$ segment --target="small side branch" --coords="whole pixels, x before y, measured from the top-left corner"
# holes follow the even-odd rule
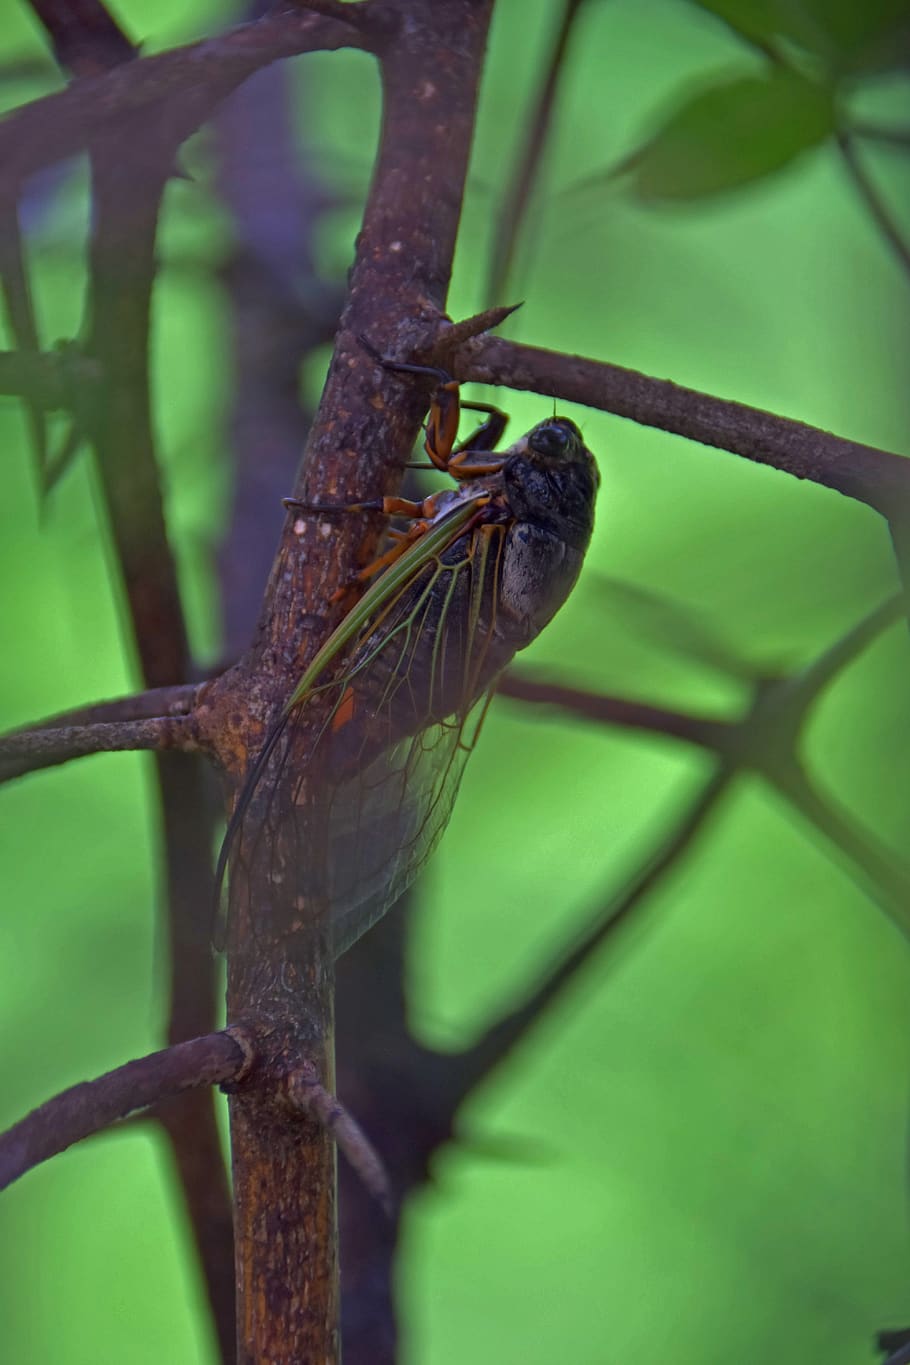
[[[188,718],[157,717],[150,719],[22,731],[0,739],[0,783],[86,755],[102,752],[149,750],[161,751],[168,750],[197,751],[200,747],[194,723]]]
[[[0,1137],[0,1190],[36,1166],[133,1112],[178,1095],[187,1090],[242,1080],[252,1066],[253,1054],[246,1032],[239,1026],[188,1041],[130,1062],[94,1080],[78,1084],[49,1100]]]
[[[312,1064],[306,1063],[288,1079],[288,1093],[295,1107],[315,1118],[332,1136],[362,1184],[388,1215],[392,1216],[394,1207],[389,1177],[381,1158],[362,1128],[340,1101],[323,1087]]]
[[[730,400],[726,400],[609,363],[529,346],[486,336],[464,346],[453,369],[461,379],[530,391],[597,408],[714,447],[827,487],[864,502],[889,518],[910,500],[910,463],[899,455],[852,441],[809,425]]]
[[[737,727],[736,722],[658,707],[642,702],[588,691],[538,679],[524,669],[506,671],[497,688],[497,694],[519,701],[552,707],[595,723],[645,731],[686,741],[724,755],[727,750],[726,742]]]
[[[158,687],[123,696],[94,702],[46,717],[20,729],[17,733],[110,723],[117,723],[153,719],[188,717],[194,710],[205,683],[180,684]]]

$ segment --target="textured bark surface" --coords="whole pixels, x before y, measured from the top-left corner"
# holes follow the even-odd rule
[[[389,355],[408,355],[432,343],[445,302],[468,163],[477,93],[492,0],[405,0],[384,6],[382,63],[384,104],[381,144],[330,371],[294,492],[303,500],[337,502],[385,493],[397,484],[426,406],[425,390],[382,371],[358,338]],[[240,1361],[325,1361],[338,1359],[338,1288],[334,1144],[317,1122],[292,1111],[287,1094],[288,1081],[308,1061],[328,1090],[334,1089],[333,980],[326,904],[296,905],[293,878],[282,874],[298,855],[291,830],[277,828],[266,860],[253,857],[232,882],[229,940],[228,1018],[245,1020],[255,1033],[258,1062],[252,1078],[231,1101],[238,1298],[238,1352]],[[284,700],[338,615],[325,605],[374,550],[382,524],[374,517],[345,517],[328,544],[313,519],[287,518],[252,652],[210,689],[204,710],[213,744],[227,770],[239,775],[261,740],[263,726]]]

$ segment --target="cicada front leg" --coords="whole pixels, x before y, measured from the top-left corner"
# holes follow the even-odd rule
[[[442,368],[383,359],[364,339],[364,345],[376,361],[388,370],[431,377],[437,381],[424,430],[424,449],[433,467],[461,483],[498,471],[503,460],[493,453],[509,421],[506,414],[491,404],[460,401],[458,381]],[[392,566],[432,525],[438,511],[435,496],[431,495],[421,501],[389,496],[343,504],[308,503],[291,497],[283,500],[287,510],[323,513],[377,511],[387,516],[406,519],[410,524],[405,531],[389,530],[392,545],[333,594],[332,601],[336,603]],[[456,441],[462,408],[484,413],[487,417],[465,440]]]
[[[494,472],[500,467],[501,460],[497,458],[477,458],[490,455],[503,436],[509,416],[496,406],[478,402],[461,401],[459,393],[460,384],[448,372],[438,367],[387,360],[368,347],[376,362],[391,371],[434,377],[438,381],[425,427],[424,449],[432,465],[459,481]],[[457,437],[462,409],[486,413],[486,419],[466,438],[459,443]]]

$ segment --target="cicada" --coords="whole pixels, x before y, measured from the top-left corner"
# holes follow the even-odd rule
[[[494,453],[508,418],[495,407],[459,403],[458,384],[443,370],[386,362],[387,368],[434,376],[436,388],[425,427],[424,448],[432,466],[452,477],[455,485],[417,502],[389,497],[351,505],[350,510],[377,510],[406,524],[390,531],[391,546],[358,577],[369,585],[301,676],[245,780],[222,846],[216,876],[220,888],[232,843],[246,819],[252,819],[267,774],[274,790],[280,765],[293,764],[292,795],[281,818],[294,819],[300,855],[296,889],[300,896],[327,895],[336,957],[358,939],[403,893],[435,849],[451,815],[466,760],[475,745],[486,706],[505,667],[552,619],[576,583],[591,536],[600,473],[573,420],[556,416],[543,421],[502,453]],[[457,442],[461,406],[481,410],[486,419],[465,441]],[[286,501],[291,511],[324,515],[346,509]],[[258,815],[264,830],[272,816]]]

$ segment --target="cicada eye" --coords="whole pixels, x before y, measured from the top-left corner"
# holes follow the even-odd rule
[[[545,456],[556,457],[564,453],[571,442],[574,432],[574,427],[561,419],[539,424],[528,437],[528,444],[533,451]]]

